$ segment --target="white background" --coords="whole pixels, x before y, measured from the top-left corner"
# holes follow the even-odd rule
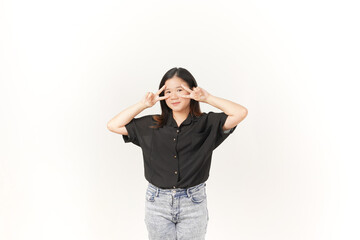
[[[145,191],[147,183],[144,177],[141,149],[131,143],[125,144],[121,135],[110,132],[106,126],[108,121],[123,109],[139,101],[147,91],[156,92],[162,77],[169,68],[184,67],[192,73],[200,86],[212,94],[241,104],[249,110],[248,116],[214,153],[207,188],[209,216],[207,239],[286,240],[302,240],[359,239],[360,212],[359,175],[359,99],[357,95],[359,91],[359,8],[354,1],[321,1],[317,0],[289,1],[169,1],[86,1],[82,0],[40,1],[1,0],[0,5],[0,145],[0,240],[52,239],[83,240],[148,239],[144,218]],[[158,102],[153,108],[147,109],[137,116],[161,112]],[[201,103],[201,111],[222,111],[209,105]]]

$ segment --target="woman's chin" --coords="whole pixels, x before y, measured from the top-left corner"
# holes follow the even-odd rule
[[[176,112],[185,112],[186,110],[186,108],[175,108],[177,107],[171,109],[173,110],[171,111]]]

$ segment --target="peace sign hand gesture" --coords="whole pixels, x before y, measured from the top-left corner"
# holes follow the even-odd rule
[[[192,90],[186,86],[182,84],[181,85],[186,91],[190,93],[191,94],[187,95],[179,94],[179,96],[186,98],[191,98],[197,101],[202,102],[206,102],[207,99],[210,94],[204,89],[199,87],[193,87],[193,90]]]
[[[169,95],[161,97],[159,97],[159,94],[164,90],[165,86],[164,84],[163,87],[158,90],[155,94],[151,92],[147,92],[145,96],[142,99],[142,103],[148,108],[154,106],[157,101],[166,99],[170,96]]]

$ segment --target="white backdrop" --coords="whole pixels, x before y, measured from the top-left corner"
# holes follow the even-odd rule
[[[164,73],[172,67],[184,67],[193,74],[199,85],[214,95],[239,103],[249,110],[248,116],[214,153],[207,188],[209,216],[207,239],[286,240],[300,240],[359,239],[359,154],[356,149],[359,145],[358,85],[359,77],[359,10],[354,1],[322,1],[318,0],[288,1],[169,1],[126,1],[110,0],[94,1],[76,0],[50,1],[0,0],[0,7],[0,108],[1,112],[0,125],[0,240],[52,239],[85,240],[148,239],[144,218],[145,191],[147,183],[144,177],[141,149],[130,143],[125,144],[121,135],[110,132],[106,127],[108,121],[122,110],[140,100],[147,91],[155,92]],[[161,112],[158,102],[153,108],[147,109],[137,116]],[[215,107],[201,103],[201,111],[221,111]]]

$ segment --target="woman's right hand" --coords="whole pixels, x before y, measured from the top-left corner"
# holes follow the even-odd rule
[[[160,93],[164,90],[165,86],[165,84],[164,83],[163,87],[158,90],[155,94],[151,92],[147,92],[143,98],[142,99],[142,103],[148,108],[154,106],[157,101],[167,99],[170,95],[159,97]]]

